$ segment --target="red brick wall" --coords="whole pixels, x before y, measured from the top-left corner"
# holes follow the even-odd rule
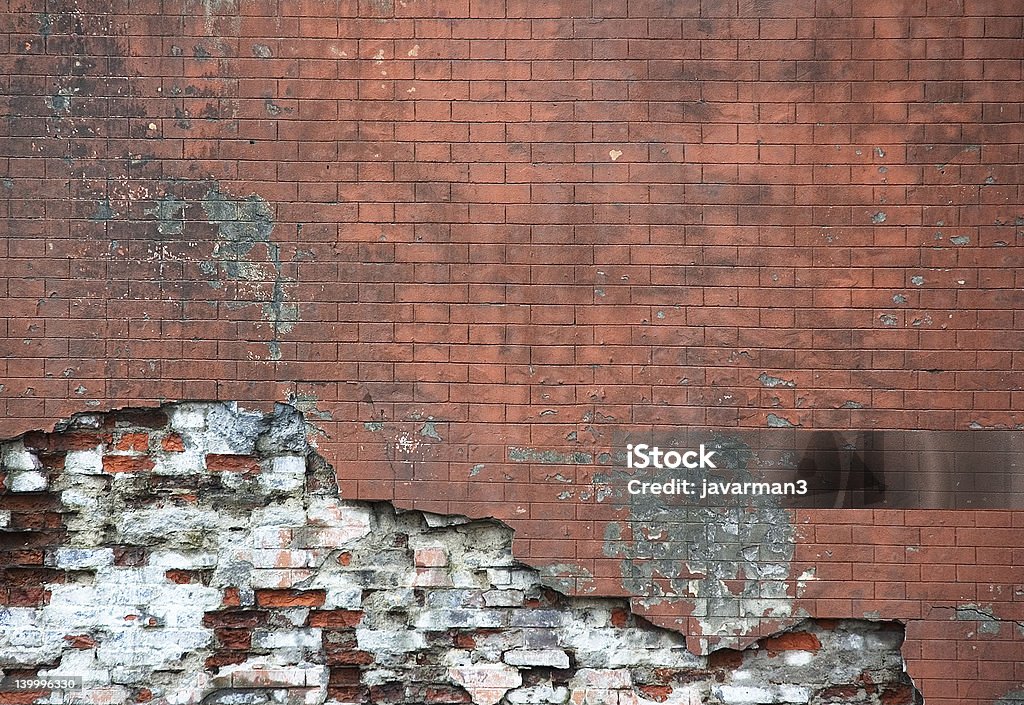
[[[291,399],[320,430],[319,449],[336,465],[345,497],[388,498],[426,510],[503,518],[516,528],[522,558],[584,567],[602,592],[623,592],[618,563],[601,553],[607,517],[581,492],[560,500],[568,485],[588,487],[614,424],[636,431],[674,426],[953,429],[1024,424],[1022,281],[1022,23],[1019,4],[993,0],[816,0],[444,1],[83,0],[75,5],[0,0],[0,143],[1,436],[47,427],[72,413],[177,399],[227,399],[257,405]],[[1019,621],[1018,515],[965,513],[946,516],[941,539],[921,532],[939,515],[910,512],[883,518],[843,513],[809,514],[793,561],[836,573],[813,609],[852,617],[875,611],[906,619],[924,693],[931,703],[989,701],[1024,681],[1019,633],[1007,622],[995,638],[949,618],[943,604],[998,604],[998,616]],[[899,552],[918,545],[932,573]]]

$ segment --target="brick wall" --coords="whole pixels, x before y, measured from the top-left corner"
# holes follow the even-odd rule
[[[614,426],[640,433],[684,426],[951,429],[1019,427],[1022,407],[1021,153],[1022,20],[1016,3],[990,0],[816,1],[664,0],[465,1],[80,0],[77,4],[0,0],[0,173],[0,327],[0,437],[46,428],[74,413],[180,399],[226,399],[259,409],[284,400],[302,410],[347,499],[392,499],[404,507],[506,520],[516,531],[515,551],[569,591],[634,596],[635,608],[712,644],[714,626],[692,616],[713,594],[660,603],[639,590],[652,567],[631,531],[658,519],[610,513],[597,504],[594,477],[603,473]],[[1019,688],[1019,515],[987,512],[862,514],[787,514],[768,560],[733,560],[722,579],[746,610],[766,598],[782,621],[801,614],[909,619],[907,650],[928,703],[990,702]],[[762,615],[753,613],[727,638],[757,637]],[[759,594],[764,566],[783,566],[773,593]],[[695,567],[673,554],[676,580]]]
[[[543,575],[512,558],[510,529],[495,522],[395,510],[391,504],[341,501],[328,465],[307,445],[302,417],[286,406],[266,416],[215,403],[188,403],[147,412],[79,416],[60,434],[33,433],[0,446],[0,557],[0,678],[82,678],[75,702],[115,705],[138,703],[306,704],[393,703],[555,703],[639,705],[860,702],[877,705],[909,705],[919,700],[899,652],[905,629],[896,622],[809,620],[740,651],[724,649],[705,657],[690,653],[684,635],[655,626],[633,613],[623,599],[566,596],[550,588]],[[4,705],[38,702],[48,688],[0,693]]]

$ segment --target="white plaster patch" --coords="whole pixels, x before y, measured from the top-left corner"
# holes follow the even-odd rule
[[[305,480],[306,466],[304,457],[298,456],[280,456],[274,458],[269,468],[260,473],[259,480],[262,490],[266,492],[294,492],[302,489]]]
[[[41,466],[39,459],[32,453],[27,450],[23,441],[19,440],[14,442],[3,444],[0,448],[0,463],[5,470],[12,471],[29,471],[38,470]]]
[[[75,570],[97,569],[103,567],[112,566],[114,562],[113,550],[108,548],[59,548],[54,552],[55,566],[62,569]]]
[[[41,471],[19,471],[10,473],[6,480],[6,485],[11,492],[37,492],[45,490],[48,486],[48,482],[46,474]]]
[[[77,450],[69,451],[65,457],[65,472],[77,474],[98,474],[102,473],[102,457],[99,447],[93,449]]]
[[[748,686],[738,686],[722,685],[713,687],[712,691],[715,696],[728,705],[755,705],[759,703],[775,702],[774,696],[770,689]]]

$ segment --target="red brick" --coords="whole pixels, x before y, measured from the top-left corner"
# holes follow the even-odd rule
[[[154,467],[154,463],[149,457],[143,456],[113,455],[105,455],[103,458],[103,468],[105,472],[112,473],[129,473],[146,472],[150,470]]]
[[[367,688],[359,686],[342,686],[330,685],[327,690],[328,697],[340,702],[351,703],[364,703],[368,702],[369,693]]]
[[[199,582],[199,577],[195,571],[175,569],[167,570],[165,574],[168,580],[177,584],[188,584],[196,582]]]
[[[161,439],[161,449],[167,452],[183,452],[185,449],[183,439],[180,434],[174,433],[169,433]]]
[[[220,651],[210,656],[205,660],[204,664],[207,669],[214,670],[221,668],[228,665],[239,664],[245,662],[249,656],[248,651]]]
[[[663,685],[642,685],[637,688],[643,695],[647,699],[657,702],[665,702],[674,690],[671,686]]]
[[[763,646],[769,654],[775,654],[780,652],[798,650],[816,652],[821,648],[821,644],[818,638],[812,633],[796,631],[798,632],[786,632],[777,636],[768,638],[763,641]]]
[[[252,633],[251,629],[218,628],[214,630],[217,641],[221,648],[233,650],[247,650],[251,648],[251,637]]]
[[[315,610],[310,613],[308,623],[310,627],[337,628],[349,628],[357,626],[361,621],[363,614],[361,611],[346,610]]]
[[[241,606],[240,590],[235,587],[227,587],[224,591],[224,595],[222,601],[222,607],[237,607]]]
[[[259,472],[259,463],[257,458],[251,456],[239,455],[217,454],[206,454],[206,461],[207,469],[213,472],[229,472],[252,473]]]
[[[368,652],[356,649],[340,649],[336,650],[327,650],[326,663],[331,666],[365,666],[373,663],[375,659],[374,655]]]
[[[46,697],[50,692],[46,690],[27,690],[25,691],[18,691],[4,692],[0,693],[0,705],[30,705],[36,702],[41,698]]]
[[[124,433],[116,442],[115,449],[122,451],[133,451],[144,452],[148,450],[149,433]]]
[[[708,664],[710,668],[726,669],[733,670],[742,666],[744,658],[743,652],[730,649],[722,649],[712,652],[709,656]]]
[[[86,634],[82,634],[78,635],[68,635],[63,638],[67,641],[70,647],[76,649],[85,649],[94,648],[97,644],[96,640],[91,636]]]
[[[327,596],[324,590],[283,590],[261,589],[256,591],[257,605],[261,607],[319,607],[323,605]]]
[[[259,627],[266,623],[269,614],[263,611],[230,609],[221,611],[208,612],[204,614],[203,622],[204,626],[216,628],[221,627],[241,629],[242,628],[249,629]]]
[[[65,452],[75,450],[89,450],[111,442],[111,435],[105,434],[82,432],[75,432],[56,434],[47,434],[36,432],[25,434],[25,445],[30,448],[54,452]]]

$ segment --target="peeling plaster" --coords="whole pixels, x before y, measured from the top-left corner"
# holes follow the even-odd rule
[[[796,538],[790,514],[769,495],[723,500],[724,506],[713,507],[696,504],[667,502],[663,496],[623,493],[631,476],[623,470],[616,470],[595,476],[595,486],[608,488],[608,496],[627,508],[630,516],[622,522],[608,522],[604,536],[603,555],[619,559],[623,589],[645,608],[671,601],[692,605],[692,615],[700,626],[698,652],[707,653],[713,645],[733,646],[743,643],[743,636],[757,629],[764,619],[792,618],[794,591],[790,570]],[[721,436],[709,444],[723,461],[722,467],[736,468],[734,481],[742,482],[754,479],[748,468],[754,454],[739,437]]]
[[[386,503],[344,502],[337,496],[333,470],[306,443],[307,424],[295,408],[279,404],[271,414],[247,411],[234,404],[195,402],[130,413],[84,414],[59,424],[60,431],[78,435],[59,466],[46,465],[35,453],[50,443],[42,433],[0,445],[3,473],[39,473],[59,499],[66,535],[47,551],[47,565],[64,579],[45,584],[50,598],[40,606],[0,606],[0,670],[23,666],[42,675],[82,675],[88,700],[116,705],[136,702],[140,687],[153,705],[362,702],[471,702],[481,705],[550,702],[693,705],[700,703],[792,702],[827,697],[838,684],[863,694],[863,703],[906,702],[914,692],[900,660],[901,627],[860,621],[805,622],[757,642],[757,648],[707,657],[690,653],[683,634],[654,626],[632,613],[624,599],[564,596],[550,587],[572,579],[575,591],[594,591],[589,573],[573,565],[553,564],[535,571],[512,558],[512,530],[498,522],[399,510]],[[710,564],[742,562],[743,579],[770,587],[785,555],[760,559],[739,544],[737,556],[704,554],[716,540],[734,538],[771,552],[776,542],[791,546],[790,523],[765,505],[751,524],[732,512],[684,517],[697,554],[677,557],[690,569],[706,569],[706,578],[696,577],[698,598],[720,606],[738,597],[741,616],[751,595],[713,594],[730,580]],[[750,450],[722,438],[720,452],[742,455]],[[636,506],[631,531],[638,531],[650,511]],[[10,493],[39,492],[39,484],[13,484]],[[0,527],[9,528],[14,512],[0,512]],[[648,553],[656,544],[635,542],[634,549]],[[782,534],[762,533],[775,520]],[[711,531],[691,535],[700,521]]]

